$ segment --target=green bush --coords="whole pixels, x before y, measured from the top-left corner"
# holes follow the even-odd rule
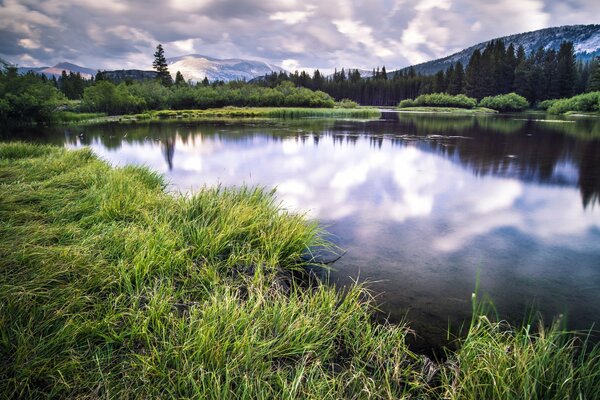
[[[398,106],[400,107],[398,108],[404,108],[415,107],[417,106],[414,100],[412,99],[406,99],[401,101],[400,102]]]
[[[345,98],[336,103],[336,107],[343,108],[356,108],[358,107],[358,103],[349,99]]]
[[[559,99],[549,99],[547,100],[542,101],[538,103],[537,102],[536,109],[546,111]]]
[[[399,107],[403,108],[406,107],[446,107],[469,108],[467,109],[473,108],[477,105],[477,101],[473,98],[468,97],[462,94],[456,95],[450,95],[446,93],[435,93],[431,94],[419,95],[415,100],[404,100],[400,102]]]
[[[67,105],[67,100],[62,93],[49,82],[37,75],[32,74],[18,75],[16,68],[11,68],[4,72],[0,72],[0,122],[47,122],[53,120],[53,113],[62,106]]]
[[[556,100],[548,109],[548,112],[554,114],[562,114],[570,111],[585,112],[594,112],[600,110],[600,91],[596,91],[579,95],[569,98]]]
[[[491,96],[485,97],[480,101],[479,106],[482,107],[490,108],[495,110],[504,112],[509,111],[522,111],[529,107],[528,101],[523,97],[515,93],[509,93],[495,96]]]
[[[139,113],[147,108],[144,99],[133,95],[129,92],[128,87],[123,83],[117,86],[110,82],[106,81],[100,81],[95,85],[85,89],[81,106],[82,110],[92,112],[102,112],[111,115]]]

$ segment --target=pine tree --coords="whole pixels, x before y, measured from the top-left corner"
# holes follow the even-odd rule
[[[478,49],[473,52],[470,58],[469,62],[466,69],[465,80],[465,89],[467,96],[476,98],[477,99],[482,99],[482,81],[481,76],[482,72],[481,53]]]
[[[205,86],[209,86],[210,83],[207,77],[205,75],[205,77],[202,82],[202,85]]]
[[[573,43],[566,41],[561,44],[557,57],[556,66],[557,93],[559,98],[571,97],[573,94],[577,76],[576,63],[573,45]]]
[[[386,80],[388,79],[387,74],[386,68],[387,67],[383,66],[381,72],[381,79]]]
[[[448,86],[447,90],[449,94],[454,95],[463,93],[464,89],[464,85],[465,75],[463,66],[461,62],[457,62],[453,69],[452,73],[449,77]]]
[[[180,71],[177,71],[175,81],[175,85],[179,86],[186,85],[186,82],[183,76]]]
[[[435,74],[435,79],[433,89],[433,91],[437,93],[441,93],[446,91],[446,86],[445,81],[444,72],[445,71],[441,70]]]
[[[588,82],[587,91],[600,91],[600,57],[598,57],[593,63],[592,67],[591,68],[590,77]]]
[[[171,86],[173,82],[170,74],[168,70],[167,62],[164,54],[164,50],[161,44],[156,47],[156,51],[154,54],[153,68],[158,72],[157,79],[159,79],[164,86]]]

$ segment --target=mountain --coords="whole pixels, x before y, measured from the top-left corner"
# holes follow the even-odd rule
[[[21,75],[31,71],[37,74],[43,74],[50,78],[53,76],[59,77],[62,73],[62,71],[77,73],[80,73],[83,78],[88,79],[94,76],[98,70],[79,66],[78,65],[66,62],[62,62],[55,65],[51,67],[18,67],[18,71]]]
[[[549,28],[497,38],[492,40],[502,40],[507,47],[512,43],[516,49],[522,45],[528,54],[542,47],[547,50],[551,49],[558,50],[562,41],[569,41],[573,42],[577,59],[586,61],[600,55],[600,25],[574,25]],[[446,57],[419,64],[412,66],[416,72],[429,75],[448,68],[450,65],[459,61],[466,67],[472,54],[476,49],[483,50],[491,40],[475,45]],[[396,71],[397,72],[409,70],[410,66]]]
[[[178,70],[186,80],[192,80],[193,82],[202,81],[206,76],[211,82],[218,80],[226,81],[237,80],[244,80],[248,81],[273,72],[286,71],[278,66],[259,61],[240,59],[219,59],[197,54],[191,54],[167,59],[168,67],[174,78]]]

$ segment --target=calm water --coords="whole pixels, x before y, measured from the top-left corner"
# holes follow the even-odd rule
[[[549,319],[554,315],[566,313],[570,327],[585,329],[600,320],[600,119],[548,121],[539,116],[449,117],[426,115],[385,113],[380,121],[327,121],[184,123],[66,128],[37,132],[33,130],[4,134],[4,140],[16,137],[74,147],[89,146],[99,155],[117,166],[129,163],[146,165],[167,175],[172,190],[195,190],[208,184],[276,186],[279,198],[287,209],[302,211],[326,225],[337,243],[348,252],[334,265],[333,279],[343,285],[357,278],[370,281],[383,311],[394,321],[406,316],[422,339],[435,344],[444,339],[449,322],[453,328],[469,317],[471,293],[480,270],[480,291],[492,297],[502,317],[519,322],[532,304]]]

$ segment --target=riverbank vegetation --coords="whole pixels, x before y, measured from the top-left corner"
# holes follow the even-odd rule
[[[568,98],[555,100],[547,103],[547,111],[552,114],[556,114],[575,113],[579,112],[584,113],[593,113],[600,114],[600,91],[593,92],[587,93]]]
[[[166,194],[164,179],[143,167],[112,168],[87,150],[72,151],[61,148],[14,143],[0,145],[0,324],[0,391],[11,398],[77,397],[112,398],[360,398],[532,398],[594,398],[600,387],[600,358],[598,347],[588,347],[574,335],[555,327],[538,331],[533,328],[518,329],[491,322],[476,308],[472,325],[456,351],[447,351],[447,360],[434,361],[411,351],[407,345],[408,326],[374,323],[374,300],[360,284],[343,290],[320,284],[314,250],[330,248],[317,224],[280,209],[272,193],[257,189],[206,188],[191,196]]]
[[[525,98],[514,93],[509,94],[485,97],[479,103],[475,98],[471,98],[462,94],[456,95],[451,95],[447,93],[435,93],[418,96],[415,100],[410,99],[402,100],[398,106],[401,109],[416,110],[435,112],[453,111],[453,109],[457,109],[474,110],[480,112],[518,112],[523,111],[529,107],[529,104]]]

